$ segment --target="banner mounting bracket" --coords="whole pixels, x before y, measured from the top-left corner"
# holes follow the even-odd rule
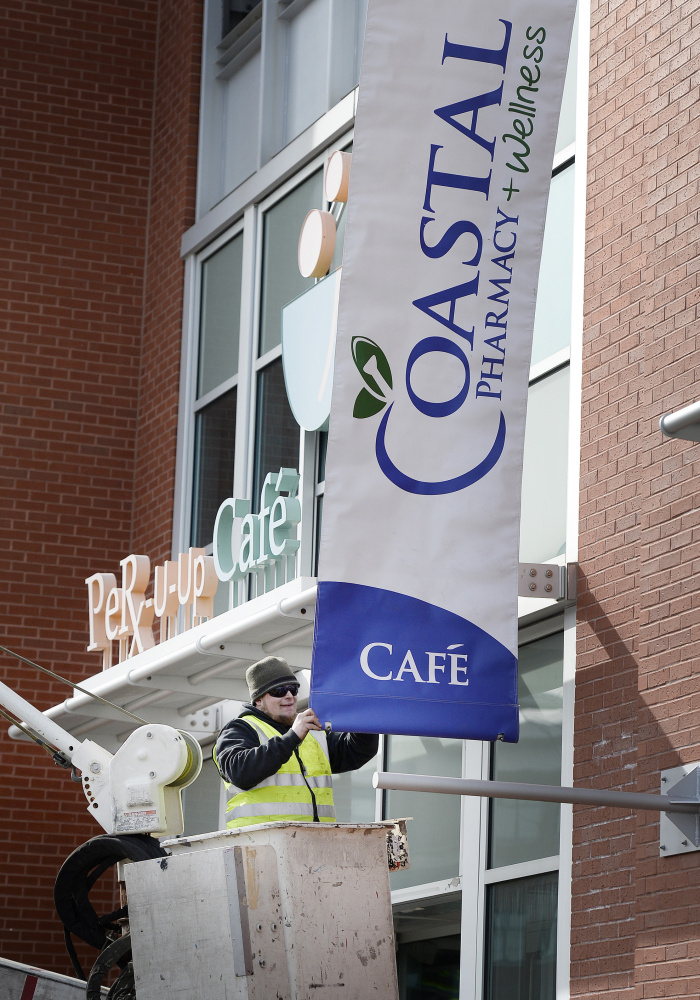
[[[572,562],[564,564],[520,562],[519,566],[518,587],[518,596],[525,598],[551,599],[560,602],[573,603],[576,599],[577,587],[576,589],[578,563]]]

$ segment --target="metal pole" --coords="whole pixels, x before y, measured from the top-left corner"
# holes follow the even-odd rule
[[[460,795],[591,805],[636,810],[697,814],[700,809],[700,801],[675,801],[667,796],[627,792],[521,783],[384,772],[376,772],[373,777],[374,788],[408,791],[433,792]]]
[[[660,428],[664,434],[670,437],[680,438],[689,440],[700,441],[700,401],[696,401],[678,411],[663,415],[660,420]]]

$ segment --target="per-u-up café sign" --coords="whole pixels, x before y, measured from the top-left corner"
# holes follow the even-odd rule
[[[151,563],[148,555],[132,554],[121,560],[121,586],[113,573],[97,573],[87,578],[90,641],[86,651],[101,653],[103,670],[112,666],[114,646],[118,646],[118,662],[124,661],[156,645],[153,624],[159,622],[158,641],[162,642],[213,617],[215,596],[220,583],[245,583],[252,574],[264,574],[266,591],[274,584],[276,565],[298,550],[297,526],[301,519],[301,508],[297,495],[299,476],[296,470],[283,468],[266,476],[262,487],[258,513],[252,513],[250,500],[228,498],[220,506],[214,526],[212,556],[204,548],[191,547],[175,560],[166,560],[154,569],[152,596],[147,596],[151,581]]]

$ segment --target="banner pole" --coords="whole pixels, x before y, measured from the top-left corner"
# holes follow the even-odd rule
[[[433,792],[449,794],[588,805],[635,810],[645,810],[658,812],[696,814],[700,813],[700,800],[673,801],[669,796],[585,788],[472,779],[464,779],[440,776],[418,775],[388,772],[374,772],[373,781],[374,788],[418,792]]]

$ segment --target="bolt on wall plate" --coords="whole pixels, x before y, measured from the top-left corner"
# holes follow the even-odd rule
[[[221,710],[219,705],[213,705],[185,715],[183,722],[180,728],[188,732],[204,734],[215,733],[221,728]]]
[[[690,814],[668,813],[660,812],[660,857],[666,857],[700,850],[700,821],[698,817]],[[697,800],[697,790],[700,786],[700,763],[691,763],[661,771],[660,794],[681,800]]]
[[[519,563],[518,596],[544,599],[561,600],[567,598],[566,575],[566,567],[556,564]]]

